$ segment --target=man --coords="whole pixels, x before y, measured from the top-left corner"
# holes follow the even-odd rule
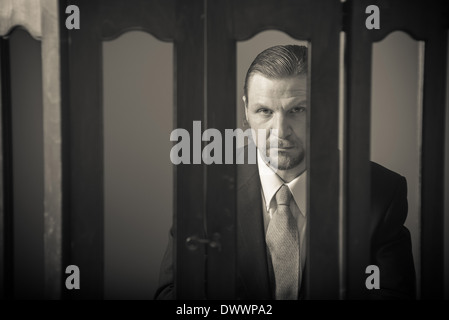
[[[307,96],[307,47],[290,45],[272,47],[259,54],[248,69],[244,90],[245,115],[249,126],[257,132],[264,128],[266,136],[253,135],[257,149],[257,164],[238,165],[237,220],[237,299],[273,299],[290,300],[303,298],[305,286],[303,276],[307,256],[305,240],[307,215],[306,208],[306,122],[308,105]],[[373,298],[415,298],[415,274],[409,232],[403,225],[407,215],[406,183],[405,178],[377,164],[371,163],[371,208],[370,217],[371,263],[378,266],[382,274],[380,290],[372,290]],[[161,287],[156,294],[157,298],[169,297],[173,283],[171,271],[171,254],[169,249],[161,268]]]

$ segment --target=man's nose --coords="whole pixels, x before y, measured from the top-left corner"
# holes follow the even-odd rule
[[[291,128],[287,118],[283,113],[279,113],[274,117],[274,122],[272,128],[273,129],[277,130],[277,135],[275,131],[276,136],[281,139],[288,137],[291,133]]]

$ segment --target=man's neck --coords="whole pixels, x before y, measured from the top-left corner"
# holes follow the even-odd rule
[[[297,166],[297,167],[287,170],[280,170],[278,169],[275,171],[280,178],[286,183],[288,183],[295,179],[297,177],[301,175],[305,170],[305,166],[303,162],[302,163]]]

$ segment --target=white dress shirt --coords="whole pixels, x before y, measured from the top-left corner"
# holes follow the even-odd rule
[[[307,206],[306,201],[307,172],[305,171],[299,176],[294,179],[289,183],[285,183],[263,160],[258,149],[258,166],[262,189],[262,205],[264,209],[263,220],[264,218],[265,234],[269,223],[276,210],[276,204],[275,195],[280,187],[284,184],[288,186],[292,194],[294,201],[291,201],[290,205],[290,209],[293,215],[296,220],[299,233],[300,263],[299,288],[302,282],[302,276],[305,264],[306,252],[305,236],[307,212],[306,211]]]

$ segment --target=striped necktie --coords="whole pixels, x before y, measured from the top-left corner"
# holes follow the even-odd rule
[[[277,208],[268,226],[266,237],[266,241],[271,257],[275,278],[275,294],[277,300],[296,300],[298,295],[299,273],[299,240],[296,222],[290,210],[290,203],[292,195],[287,185],[283,185],[276,194]]]

